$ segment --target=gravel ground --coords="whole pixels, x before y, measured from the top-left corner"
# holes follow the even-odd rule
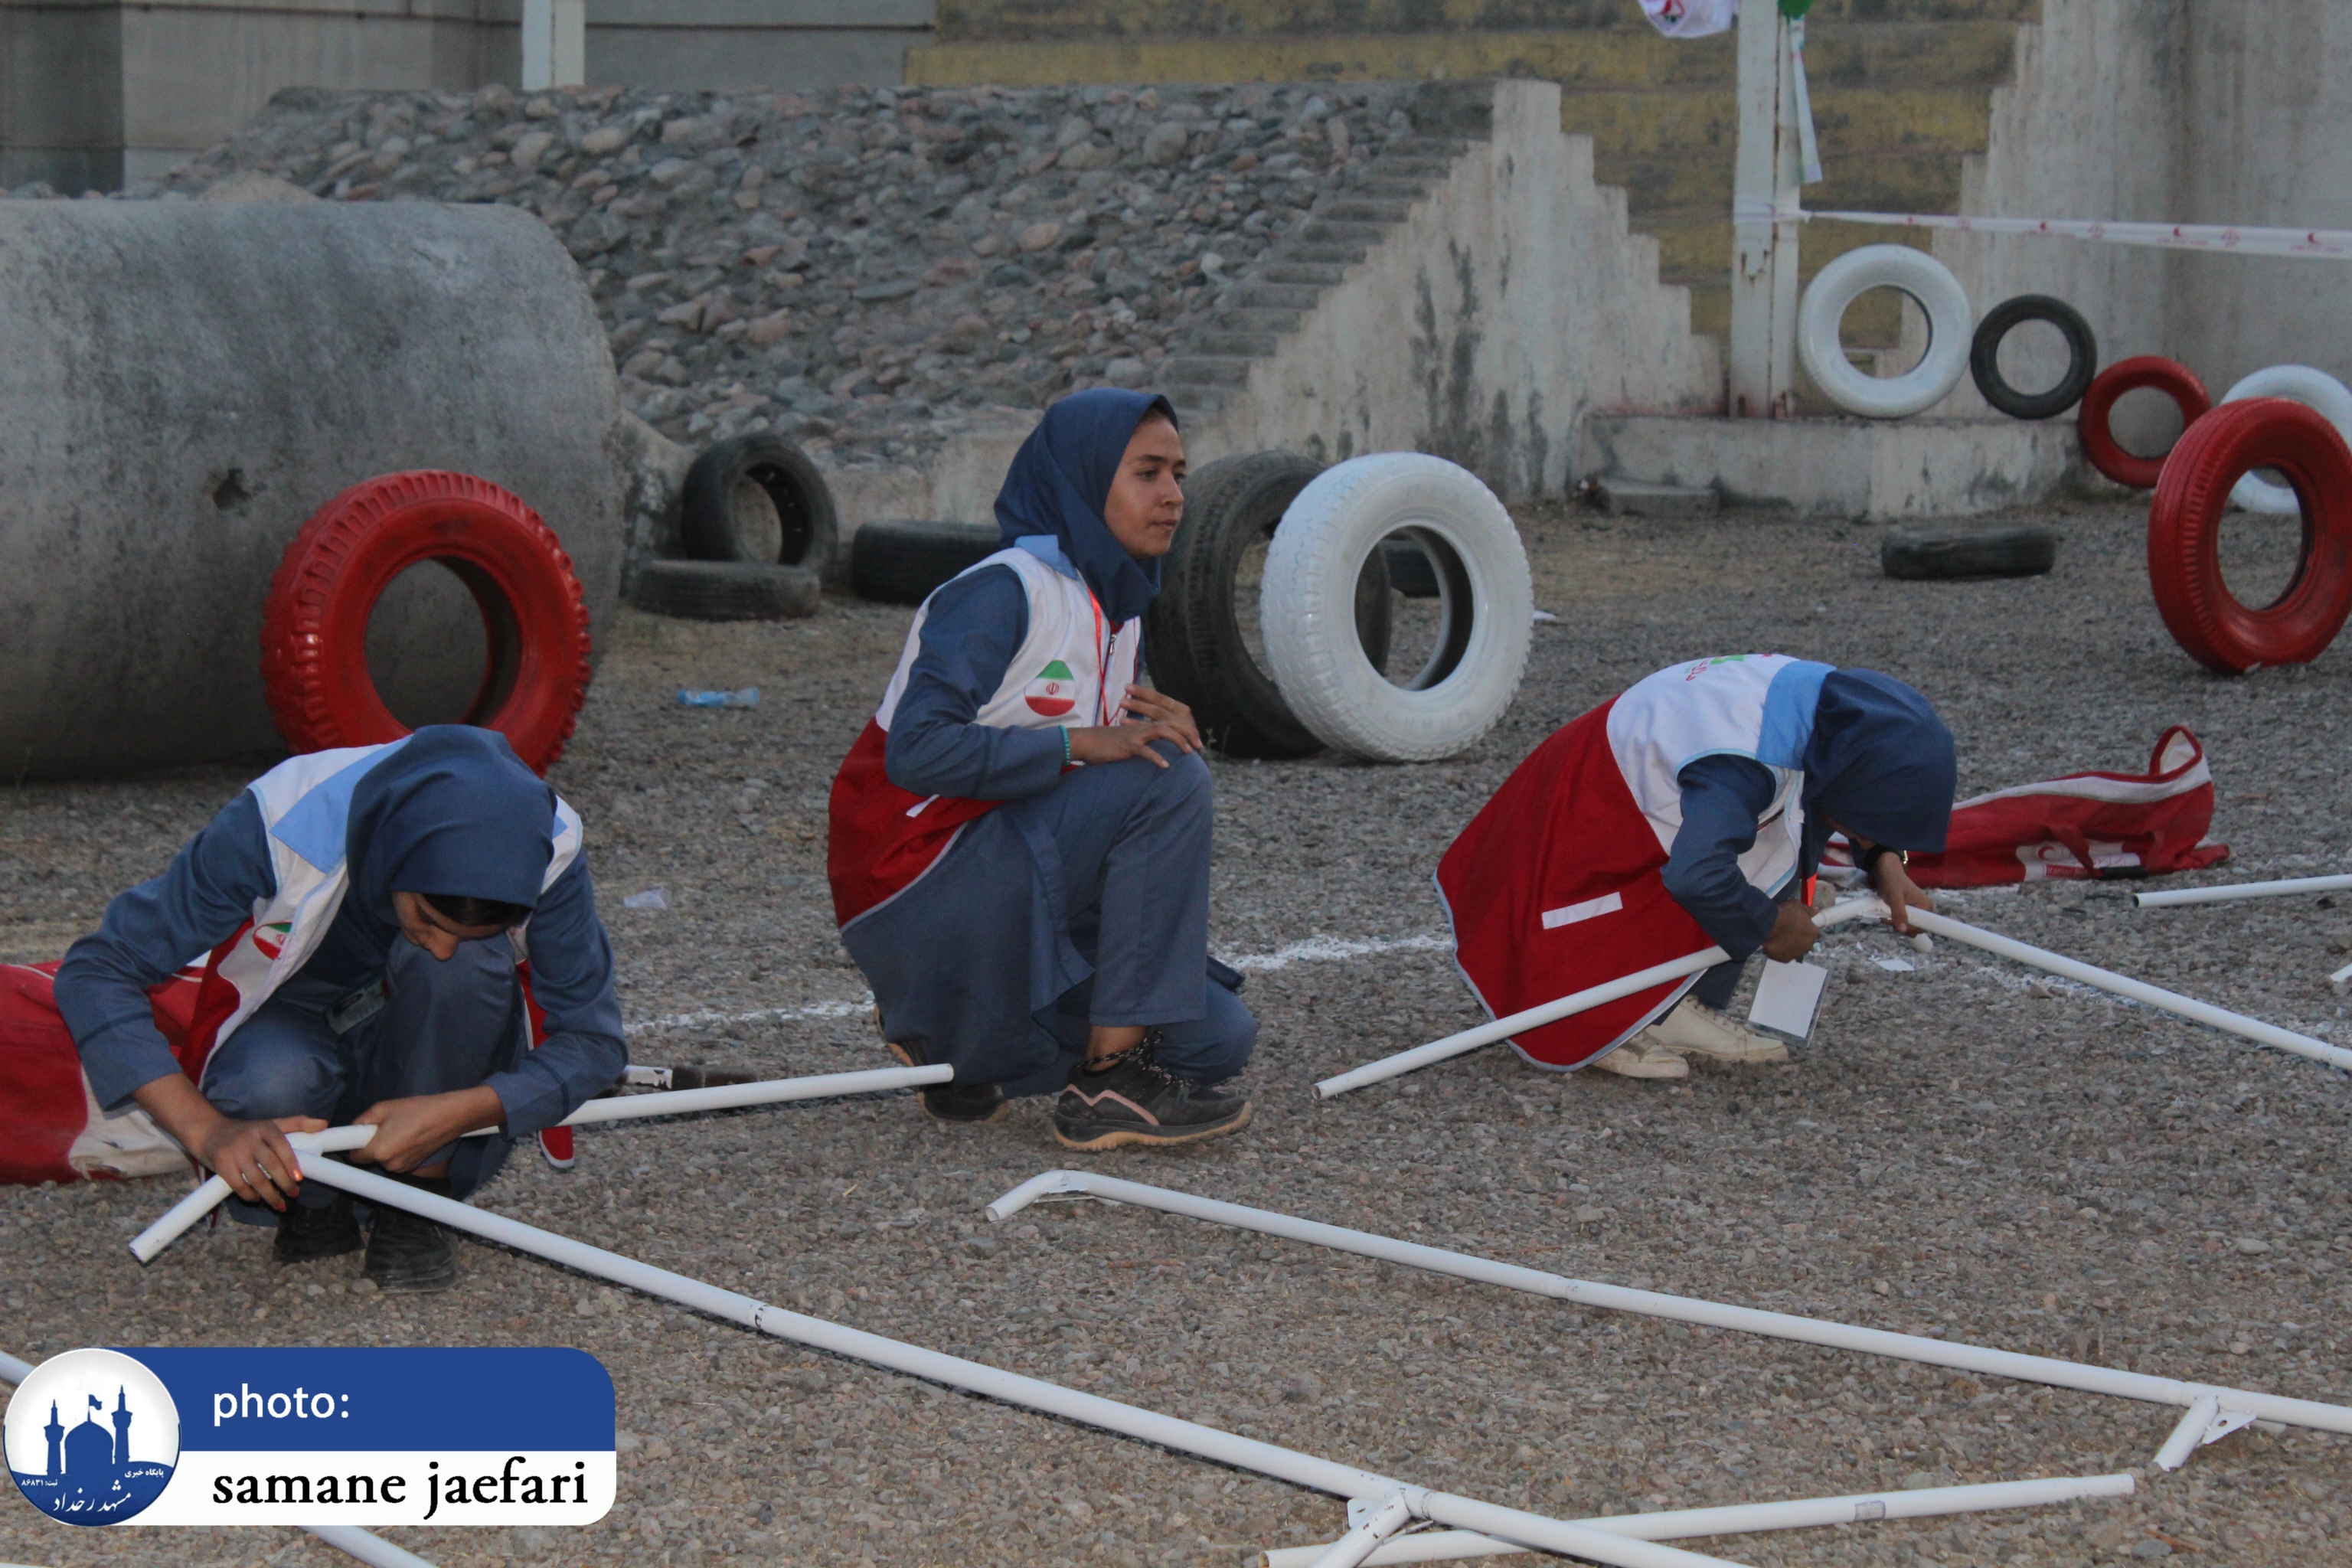
[[[992,410],[1032,410],[1075,387],[1147,384],[1163,357],[1201,329],[1252,266],[1316,204],[1384,171],[1378,160],[1392,143],[1414,147],[1414,85],[1278,86],[664,92],[612,88],[520,97],[498,84],[469,93],[284,90],[236,136],[124,195],[133,199],[297,197],[507,204],[540,216],[578,260],[606,329],[625,403],[667,435],[699,443],[772,427],[844,464],[908,463]],[[13,195],[55,195],[34,184]]]
[[[1612,1280],[2312,1397],[2352,1400],[2352,1338],[2344,1318],[2347,1085],[2340,1076],[1946,946],[1927,959],[1867,931],[1825,943],[1835,984],[1815,1044],[1787,1067],[1696,1072],[1676,1086],[1539,1074],[1496,1049],[1323,1105],[1310,1079],[1471,1023],[1476,1013],[1439,949],[1259,964],[1247,994],[1265,1025],[1248,1135],[1171,1157],[1063,1155],[1034,1100],[993,1129],[941,1131],[904,1097],[589,1132],[568,1176],[519,1160],[485,1205],[810,1311],[1448,1489],[1564,1515],[2144,1467],[2172,1422],[2166,1410],[1558,1305],[1130,1209],[1051,1203],[991,1228],[979,1206],[1036,1170],[1067,1163]],[[1242,1563],[1257,1546],[1328,1539],[1340,1502],[764,1340],[472,1245],[455,1293],[394,1301],[354,1292],[356,1258],[281,1270],[256,1230],[195,1234],[143,1272],[119,1246],[177,1192],[170,1182],[0,1193],[0,1288],[16,1354],[94,1343],[578,1344],[613,1370],[628,1440],[620,1506],[593,1531],[395,1531],[439,1563]],[[1548,623],[1508,721],[1464,759],[1420,768],[1221,763],[1216,947],[1260,956],[1313,937],[1402,942],[1439,928],[1427,879],[1438,851],[1516,761],[1556,725],[1672,658],[1755,647],[1891,669],[1929,691],[1958,733],[1967,791],[2091,766],[2136,769],[2166,723],[2189,723],[2210,744],[2232,861],[2208,879],[2342,870],[2352,858],[2342,721],[2352,660],[2214,679],[2176,650],[2149,603],[2135,508],[2063,511],[2059,570],[2040,581],[1957,585],[1890,583],[1875,569],[1876,531],[1758,515],[1654,525],[1556,509],[1523,512]],[[811,1071],[883,1064],[831,929],[821,865],[827,779],[882,686],[908,613],[837,601],[813,623],[723,627],[625,618],[557,782],[587,816],[639,1058]],[[2352,1511],[2352,1446],[2296,1431],[2235,1435],[2126,1501],[1696,1543],[1748,1564],[2053,1568],[2170,1555],[2234,1568],[2341,1563]],[[2116,884],[1952,897],[1960,917],[2351,1044],[2352,1026],[2323,976],[2344,963],[2352,915],[2308,899],[2137,914]],[[113,784],[21,786],[0,794],[0,957],[53,957],[124,882],[153,871],[245,776],[215,767]],[[14,1499],[0,1508],[0,1554],[42,1563],[341,1563],[295,1531],[81,1533],[51,1527]],[[677,687],[758,685],[766,700],[747,711],[681,710]],[[618,896],[657,887],[668,910],[622,910]]]

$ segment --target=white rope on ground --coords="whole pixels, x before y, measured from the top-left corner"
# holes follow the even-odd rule
[[[1246,954],[1230,961],[1231,966],[1246,973],[1273,972],[1301,963],[1346,961],[1398,951],[1450,951],[1453,939],[1443,933],[1423,933],[1401,938],[1343,939],[1320,935],[1286,945],[1271,952]],[[735,1026],[763,1022],[832,1019],[851,1016],[869,1011],[876,1003],[869,992],[854,1000],[817,1002],[800,1005],[731,1013],[710,1011],[665,1016],[625,1025],[625,1033],[632,1034],[716,1026]]]
[[[374,1568],[436,1568],[428,1561],[362,1528],[331,1525],[306,1527],[310,1534]],[[35,1370],[32,1364],[6,1353],[0,1353],[0,1380],[20,1386]]]
[[[1884,226],[2015,236],[2038,236],[2219,254],[2273,256],[2339,260],[2352,259],[2352,231],[2341,230],[2065,219],[2044,219],[1805,209],[1751,201],[1734,201],[1734,222],[1836,221]]]

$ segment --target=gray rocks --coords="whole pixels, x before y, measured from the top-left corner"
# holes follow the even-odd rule
[[[1302,228],[1307,210],[1374,175],[1385,145],[1412,133],[1409,84],[1295,87],[657,93],[612,89],[544,94],[286,91],[233,140],[129,195],[171,199],[256,184],[343,200],[496,202],[524,207],[550,224],[582,267],[605,321],[630,409],[669,437],[702,443],[764,426],[784,429],[838,464],[906,460],[997,409],[1032,409],[1076,386],[1151,384],[1271,245]],[[803,387],[822,388],[831,404],[810,426]]]

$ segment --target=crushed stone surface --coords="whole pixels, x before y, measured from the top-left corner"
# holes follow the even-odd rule
[[[1675,658],[1754,648],[1889,669],[1931,694],[1960,739],[1964,793],[2093,767],[2137,772],[2165,725],[2187,722],[2210,746],[2229,862],[2195,880],[2318,874],[2352,867],[2352,773],[2344,755],[2352,650],[2233,680],[2207,674],[2171,644],[2148,598],[2138,508],[2091,505],[2051,514],[2063,539],[2056,572],[2027,582],[1900,584],[1879,575],[1876,530],[1753,514],[1661,524],[1551,507],[1521,511],[1548,622],[1507,721],[1462,759],[1423,767],[1220,763],[1214,946],[1230,958],[1309,942],[1402,944],[1256,967],[1245,995],[1265,1023],[1247,1135],[1171,1156],[1061,1152],[1035,1100],[989,1129],[940,1130],[904,1095],[583,1131],[571,1174],[519,1157],[483,1205],[797,1309],[1448,1489],[1564,1516],[2140,1468],[2138,1495],[2041,1510],[1685,1542],[1767,1568],[2075,1568],[2168,1558],[2219,1568],[2340,1565],[2352,1523],[2352,1438],[2241,1431],[2166,1477],[2148,1464],[2176,1417],[2168,1409],[1577,1308],[1129,1208],[1058,1201],[992,1227],[980,1207],[1039,1170],[1074,1164],[1575,1275],[2325,1401],[2352,1401],[2346,1077],[1946,944],[1920,955],[1877,930],[1834,934],[1819,957],[1835,973],[1816,1039],[1788,1066],[1696,1069],[1679,1085],[1539,1073],[1498,1047],[1325,1104],[1310,1080],[1478,1020],[1444,951],[1428,877],[1439,850],[1517,761],[1559,724]],[[578,1344],[612,1370],[625,1438],[620,1504],[593,1530],[390,1531],[438,1564],[1232,1564],[1340,1531],[1342,1501],[798,1349],[469,1242],[455,1292],[398,1300],[357,1292],[357,1258],[284,1269],[257,1229],[197,1231],[144,1270],[121,1247],[182,1189],[156,1181],[0,1191],[0,1349],[35,1358],[81,1344]],[[701,1061],[793,1074],[887,1064],[833,933],[822,864],[827,782],[880,691],[909,613],[833,599],[811,623],[709,626],[625,615],[555,783],[584,813],[639,1062]],[[2298,899],[2141,912],[2109,881],[1947,896],[1958,917],[2352,1046],[2345,1002],[2325,984],[2352,945],[2352,900]],[[0,959],[55,958],[121,885],[156,871],[252,770],[222,765],[119,783],[0,787]],[[293,1530],[83,1531],[50,1525],[12,1494],[0,1506],[0,1559],[43,1564],[331,1564],[348,1561]],[[755,686],[756,709],[683,710],[677,689]],[[668,909],[624,910],[620,898],[657,887]]]
[[[1160,362],[1208,323],[1249,268],[1322,200],[1376,176],[1383,151],[1415,135],[1412,83],[1122,88],[654,91],[612,88],[520,96],[498,84],[470,93],[286,90],[235,137],[124,195],[136,200],[308,193],[336,201],[502,202],[540,216],[576,258],[604,320],[626,405],[668,436],[695,443],[772,428],[846,466],[913,461],[978,421],[1037,408],[1073,388],[1147,384]]]

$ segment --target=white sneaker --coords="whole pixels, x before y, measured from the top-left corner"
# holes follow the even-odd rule
[[[1688,1065],[1678,1054],[1654,1040],[1654,1029],[1645,1029],[1621,1046],[1587,1064],[1597,1069],[1635,1079],[1668,1079],[1686,1078],[1689,1074]]]
[[[1716,1060],[1742,1063],[1766,1063],[1790,1060],[1787,1044],[1759,1033],[1718,1011],[1686,996],[1677,1006],[1636,1038],[1653,1040],[1660,1047],[1699,1053]]]

